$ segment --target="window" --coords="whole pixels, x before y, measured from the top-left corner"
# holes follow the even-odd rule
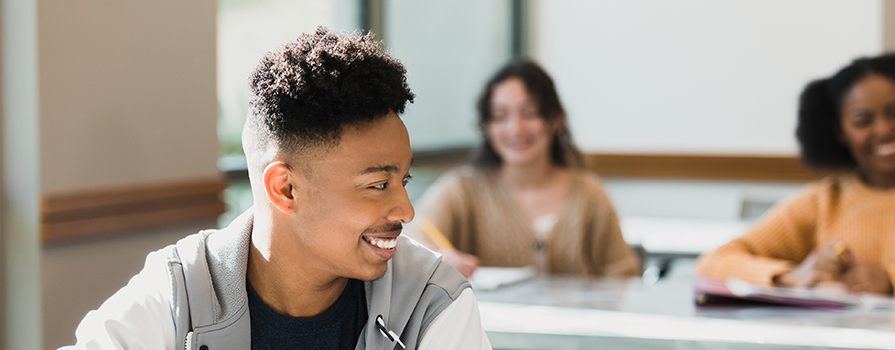
[[[361,21],[360,1],[352,0],[220,0],[218,10],[218,28],[217,41],[218,53],[217,66],[219,115],[218,130],[221,146],[221,154],[227,163],[227,156],[243,156],[240,135],[247,111],[250,95],[248,85],[248,77],[264,53],[296,38],[302,33],[314,31],[318,25],[323,25],[334,31],[349,31],[359,29]],[[223,169],[228,167],[222,163]]]

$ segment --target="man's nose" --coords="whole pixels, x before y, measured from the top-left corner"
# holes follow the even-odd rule
[[[387,212],[386,219],[391,222],[409,223],[414,218],[415,212],[407,194],[406,189],[402,189],[395,194],[395,202],[392,208]]]

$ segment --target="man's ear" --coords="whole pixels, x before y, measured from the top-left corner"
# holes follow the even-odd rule
[[[288,165],[281,161],[275,161],[267,166],[264,171],[262,178],[267,197],[271,204],[285,214],[289,214],[297,211],[297,201],[295,197],[295,186],[301,181]]]

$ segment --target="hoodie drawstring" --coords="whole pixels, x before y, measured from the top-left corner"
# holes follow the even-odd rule
[[[377,326],[381,334],[392,342],[396,342],[400,345],[402,349],[406,349],[406,347],[401,341],[399,337],[392,331],[387,329],[383,319],[382,315],[377,315],[376,320]]]

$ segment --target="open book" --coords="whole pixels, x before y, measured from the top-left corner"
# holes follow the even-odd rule
[[[708,279],[697,279],[695,289],[695,302],[699,305],[711,305],[724,304],[739,300],[822,309],[840,309],[851,308],[895,310],[895,300],[887,296],[867,294],[851,294],[841,290],[831,289],[811,289],[756,286],[738,279],[731,279],[726,282],[722,282]]]

